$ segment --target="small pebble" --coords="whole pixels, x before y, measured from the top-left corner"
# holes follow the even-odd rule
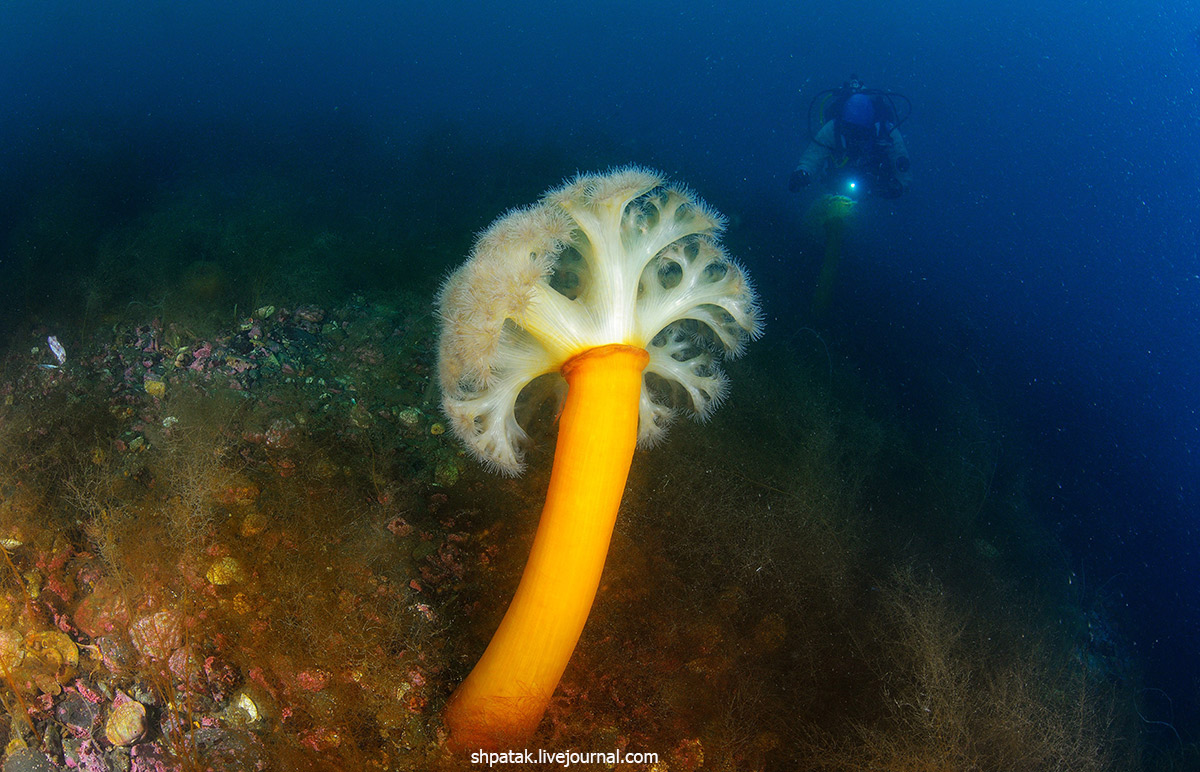
[[[115,698],[105,725],[105,736],[113,745],[122,746],[131,745],[144,735],[146,728],[146,712],[144,707],[138,702],[119,692]]]
[[[262,533],[266,528],[269,522],[266,515],[256,510],[248,513],[243,519],[240,528],[240,533],[243,538],[248,538]]]
[[[206,578],[211,584],[221,586],[238,583],[244,580],[244,574],[240,563],[236,558],[229,556],[220,559],[213,563],[206,574]]]
[[[397,417],[401,424],[407,427],[414,427],[422,420],[422,414],[416,407],[408,407],[399,412]]]
[[[59,768],[54,764],[41,752],[33,748],[23,747],[14,750],[7,756],[3,764],[3,772],[56,772]]]

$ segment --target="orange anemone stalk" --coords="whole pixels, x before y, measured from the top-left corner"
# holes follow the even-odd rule
[[[537,205],[505,215],[480,236],[468,261],[447,280],[440,293],[439,369],[444,409],[457,435],[484,463],[506,474],[521,471],[521,444],[528,438],[516,418],[518,410],[566,385],[551,481],[531,553],[513,601],[480,661],[451,698],[444,717],[453,747],[492,749],[518,744],[535,732],[581,634],[597,590],[635,446],[655,443],[680,406],[704,419],[725,395],[726,380],[714,361],[718,353],[737,354],[761,329],[755,296],[741,268],[726,255],[716,240],[724,221],[684,189],[664,186],[660,176],[639,168],[625,168],[604,175],[582,176],[547,194]]]
[[[533,733],[567,664],[585,624],[598,587],[616,517],[636,443],[641,377],[649,355],[641,348],[616,345],[592,349],[569,360],[561,370],[569,389],[560,417],[554,465],[539,526],[521,582],[505,616],[478,664],[455,693],[444,718],[459,746],[490,748],[507,737],[516,742]]]

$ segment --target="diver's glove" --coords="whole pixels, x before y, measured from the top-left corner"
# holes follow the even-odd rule
[[[791,174],[789,178],[788,187],[789,192],[796,193],[811,183],[811,175],[806,170],[800,169],[796,169]]]

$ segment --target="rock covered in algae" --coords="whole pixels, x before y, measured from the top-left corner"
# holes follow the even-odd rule
[[[14,629],[1,629],[0,634],[0,664],[5,670],[12,671],[21,665],[25,656],[23,644],[23,635]]]
[[[446,488],[454,486],[458,481],[461,471],[461,464],[457,458],[444,456],[438,459],[434,471],[434,483],[438,486]]]
[[[21,747],[13,750],[5,759],[3,765],[3,772],[54,772],[58,768],[50,762],[44,754],[33,748]]]
[[[422,412],[418,408],[410,406],[403,409],[396,414],[396,418],[403,427],[410,429],[418,427],[424,419]]]
[[[64,633],[58,630],[48,630],[27,634],[25,641],[25,647],[28,653],[36,658],[47,668],[57,673],[69,671],[72,675],[79,662],[79,654],[77,645]]]
[[[73,620],[79,629],[93,639],[112,634],[126,625],[129,620],[125,602],[114,582],[102,579],[96,586],[95,590],[78,604],[73,615]]]
[[[265,531],[269,523],[268,517],[263,513],[257,510],[251,510],[243,519],[240,525],[239,532],[243,538],[249,538],[257,535]]]
[[[225,720],[235,726],[247,726],[271,720],[278,716],[278,705],[266,690],[253,684],[245,684],[233,695],[228,706],[222,715]]]
[[[0,665],[13,681],[32,683],[41,693],[55,696],[62,692],[62,686],[74,678],[79,664],[79,653],[77,645],[64,633],[56,629],[29,631],[23,634],[19,629],[7,628],[0,630]]]
[[[174,610],[166,609],[139,618],[130,627],[130,638],[139,653],[151,659],[165,659],[182,644],[182,619],[180,614]]]
[[[217,491],[216,499],[218,503],[228,507],[241,507],[253,504],[260,497],[261,490],[258,484],[240,474],[235,474]]]

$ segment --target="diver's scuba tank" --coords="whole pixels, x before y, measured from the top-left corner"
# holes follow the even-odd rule
[[[829,121],[838,118],[846,101],[855,94],[862,94],[870,97],[882,122],[891,123],[891,129],[899,128],[912,114],[912,103],[903,93],[892,91],[866,88],[856,74],[852,74],[850,79],[837,88],[827,89],[817,93],[810,102],[808,112],[808,134],[810,141],[816,141],[817,132]]]

